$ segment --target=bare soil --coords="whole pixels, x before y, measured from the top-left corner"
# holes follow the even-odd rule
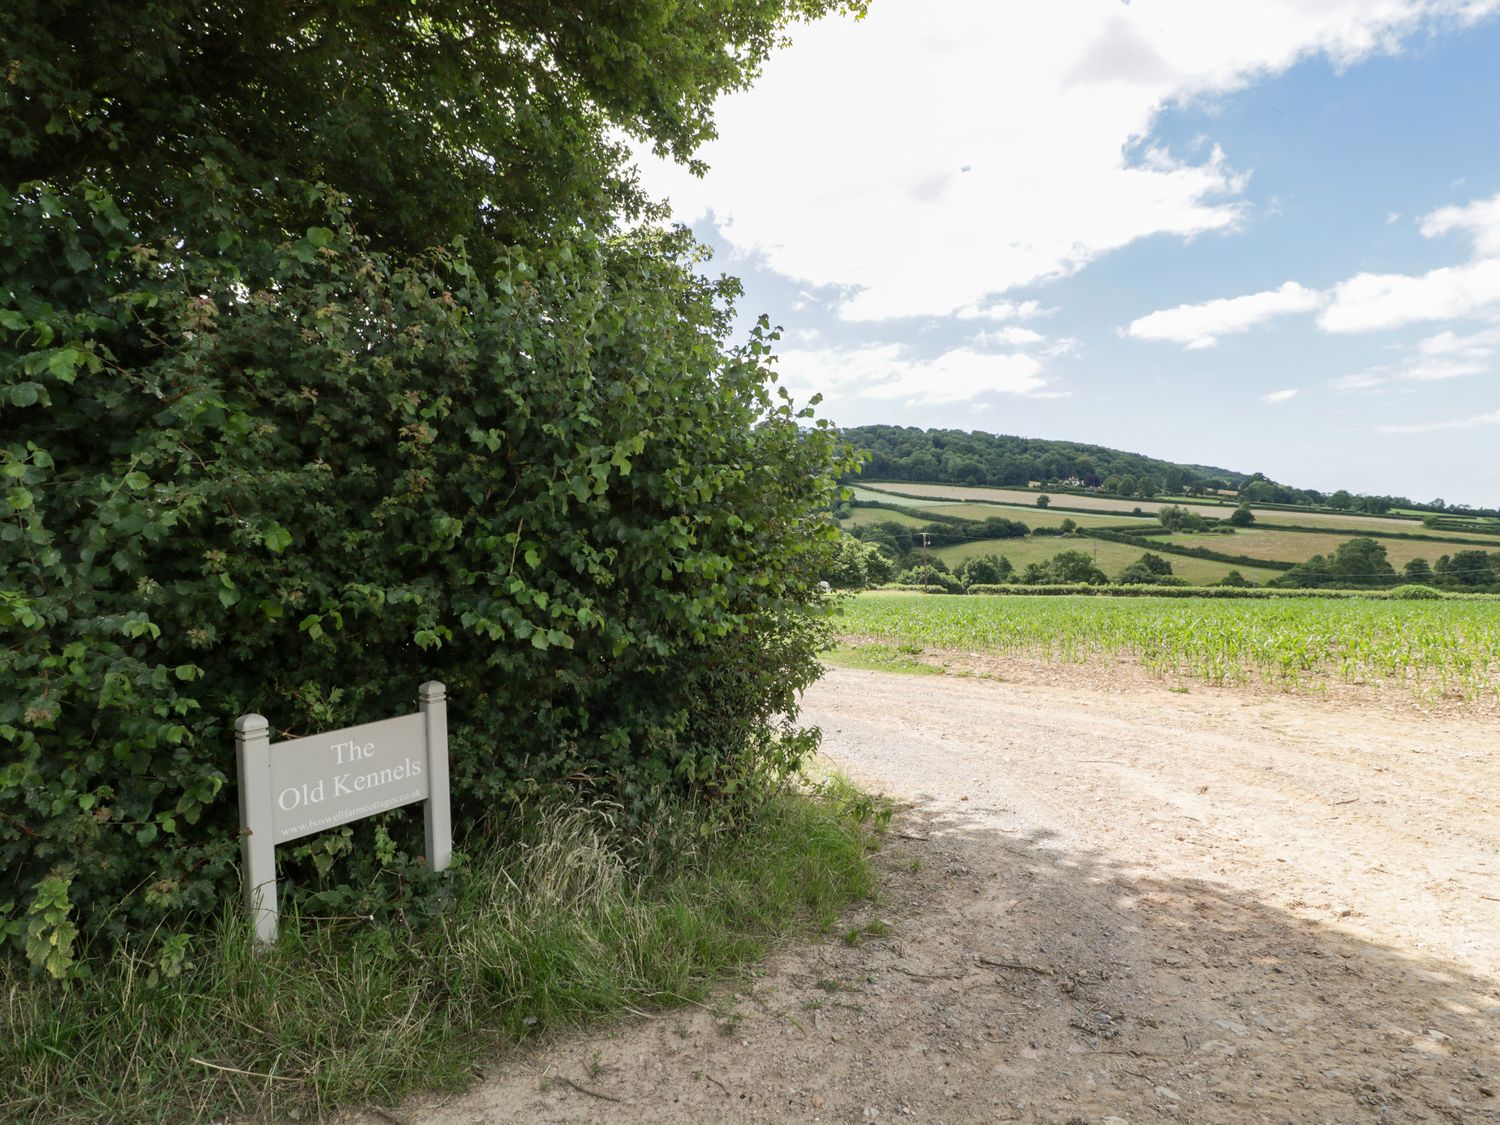
[[[882,900],[849,917],[850,935],[786,950],[705,1008],[655,1014],[503,1059],[489,1078],[462,1097],[400,1109],[397,1119],[439,1125],[476,1122],[870,1121],[1095,1123],[1500,1121],[1500,724],[1490,715],[1420,707],[1403,699],[1314,698],[1154,683],[1133,673],[989,666],[938,678],[833,669],[805,698],[805,718],[824,727],[826,756],[860,782],[903,803],[881,861],[888,875]]]

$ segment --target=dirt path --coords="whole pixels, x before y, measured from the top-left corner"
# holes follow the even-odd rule
[[[836,938],[788,951],[710,1009],[658,1015],[514,1059],[469,1095],[402,1115],[415,1123],[797,1121],[1273,1122],[1500,1121],[1500,723],[1227,690],[1180,692],[1134,682],[1127,694],[1060,672],[1031,683],[834,670],[807,696],[806,717],[824,727],[827,756],[863,783],[909,803],[883,860],[890,873],[887,900],[849,924],[882,923],[852,946]]]

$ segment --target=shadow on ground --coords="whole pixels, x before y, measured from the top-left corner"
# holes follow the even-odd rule
[[[1206,882],[1143,877],[1100,855],[1063,850],[1043,834],[1024,836],[1000,830],[993,810],[932,802],[908,808],[896,819],[883,862],[889,873],[884,899],[850,916],[846,933],[787,951],[708,1008],[659,1013],[583,1037],[547,1043],[498,1062],[493,1076],[469,1095],[402,1113],[414,1122],[626,1122],[915,1120],[929,1122],[1384,1122],[1500,1120],[1500,1003],[1495,983],[1415,952],[1397,951]]]

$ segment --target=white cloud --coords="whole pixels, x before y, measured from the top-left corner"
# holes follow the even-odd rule
[[[1116,0],[1059,0],[1027,5],[951,0],[938,17],[918,0],[881,0],[860,24],[836,17],[796,32],[794,45],[774,57],[753,89],[724,99],[717,110],[720,136],[700,153],[712,169],[704,180],[650,158],[641,161],[647,190],[668,197],[683,222],[712,215],[732,249],[761,254],[769,269],[813,284],[852,286],[841,315],[859,320],[990,310],[997,295],[1040,280],[1070,273],[1108,252],[1155,233],[1185,237],[1232,229],[1242,222],[1243,175],[1221,151],[1171,152],[1142,144],[1162,107],[1198,96],[1232,91],[1319,53],[1345,66],[1373,53],[1396,51],[1404,38],[1442,22],[1472,21],[1500,6],[1500,0],[1258,0],[1253,4],[1207,4],[1200,0],[1161,0],[1124,7]]]
[[[1474,257],[1468,262],[1434,269],[1420,275],[1361,273],[1321,292],[1290,281],[1275,290],[1160,310],[1132,321],[1125,333],[1138,339],[1174,341],[1194,349],[1214,346],[1222,335],[1246,330],[1283,314],[1319,310],[1317,325],[1328,333],[1357,333],[1391,329],[1418,322],[1500,314],[1500,198],[1499,194],[1466,205],[1443,207],[1423,217],[1420,228],[1424,236],[1432,239],[1455,231],[1467,234]],[[1492,354],[1494,340],[1486,337],[1482,357],[1471,353],[1455,361],[1415,364],[1404,376],[1415,379],[1449,378],[1486,369],[1475,362]]]
[[[1445,430],[1468,429],[1500,424],[1500,409],[1492,412],[1451,420],[1427,423],[1396,425],[1383,425],[1376,428],[1378,432],[1390,434],[1423,433]]]
[[[1449,206],[1441,208],[1423,217],[1419,228],[1424,237],[1435,238],[1456,231],[1467,233],[1472,241],[1475,257],[1486,258],[1500,256],[1500,193],[1489,198],[1475,201],[1463,206]]]
[[[1278,289],[1232,298],[1211,300],[1200,304],[1183,305],[1151,313],[1132,322],[1125,331],[1129,336],[1144,340],[1164,340],[1180,343],[1191,349],[1214,347],[1221,336],[1241,332],[1281,315],[1315,310],[1324,302],[1323,294],[1289,280]]]
[[[1463,335],[1447,330],[1419,341],[1416,352],[1427,357],[1453,357],[1477,361],[1490,358],[1500,346],[1500,328],[1489,328]]]
[[[957,309],[954,315],[960,319],[986,319],[998,321],[1025,319],[1052,314],[1056,310],[1043,308],[1037,300],[1028,300],[1018,303],[1007,301],[1000,301],[992,303],[983,308],[973,304],[967,305]]]
[[[1317,323],[1326,331],[1337,333],[1366,332],[1393,328],[1425,320],[1448,320],[1500,310],[1500,258],[1435,269],[1421,275],[1383,274],[1360,274],[1336,285]]]
[[[962,346],[932,358],[913,358],[902,345],[886,344],[851,350],[823,349],[807,351],[789,350],[781,354],[778,364],[783,380],[799,399],[816,390],[830,398],[852,395],[877,400],[899,400],[907,404],[948,404],[969,401],[987,393],[1030,394],[1046,390],[1040,360],[1022,353],[990,354]]]
[[[1500,194],[1468,203],[1440,208],[1422,217],[1419,228],[1424,237],[1435,238],[1456,232],[1466,235],[1472,247],[1469,262],[1438,268],[1421,275],[1387,274],[1361,274],[1338,284],[1331,292],[1329,304],[1319,317],[1319,326],[1330,332],[1361,332],[1388,329],[1426,320],[1447,320],[1500,312]]]
[[[1274,391],[1262,396],[1262,401],[1268,404],[1275,405],[1288,401],[1298,395],[1300,390],[1293,388]]]
[[[1023,346],[1041,343],[1046,339],[1043,335],[1031,329],[1019,326],[1008,326],[992,331],[981,331],[971,338],[971,342],[980,347],[992,347],[1000,344],[1012,346]]]

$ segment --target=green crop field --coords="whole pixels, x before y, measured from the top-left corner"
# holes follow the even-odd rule
[[[1209,599],[965,596],[866,593],[845,603],[840,626],[845,635],[926,648],[1027,654],[1061,663],[1130,656],[1158,674],[1173,674],[1218,684],[1257,681],[1310,688],[1335,681],[1388,683],[1425,695],[1457,695],[1468,699],[1500,697],[1500,602],[1335,600],[1319,598],[1218,601]]]
[[[1094,557],[1099,568],[1111,577],[1151,548],[1075,537],[1042,537],[1038,538],[984,540],[938,548],[932,552],[953,570],[967,558],[983,554],[997,554],[1008,558],[1018,570],[1031,563],[1043,563],[1063,550],[1077,550]],[[1176,555],[1163,555],[1172,566],[1174,575],[1196,585],[1205,585],[1220,580],[1231,570],[1239,570],[1244,577],[1260,585],[1279,574],[1276,570],[1231,564]],[[1233,542],[1230,536],[1211,536],[1217,542]]]

